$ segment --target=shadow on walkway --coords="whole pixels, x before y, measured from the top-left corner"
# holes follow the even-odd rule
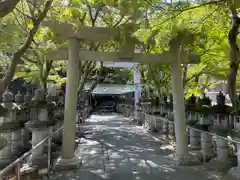
[[[173,147],[169,145],[168,141],[160,136],[152,136],[146,132],[141,127],[134,125],[132,125],[126,120],[116,114],[112,113],[113,114],[97,115],[92,115],[81,128],[85,133],[86,138],[82,139],[78,149],[76,153],[82,157],[83,164],[80,169],[73,171],[53,174],[50,179],[71,180],[75,180],[79,179],[84,180],[96,180],[100,179],[123,180],[201,180],[216,180],[221,178],[204,171],[201,167],[178,167],[170,156],[173,152]]]

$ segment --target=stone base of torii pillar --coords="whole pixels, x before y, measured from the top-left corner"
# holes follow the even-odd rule
[[[81,166],[82,162],[81,157],[72,156],[74,157],[67,159],[68,158],[63,158],[61,157],[56,160],[55,164],[53,169],[56,171],[68,170],[73,169],[77,169]]]

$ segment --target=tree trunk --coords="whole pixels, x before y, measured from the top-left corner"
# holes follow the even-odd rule
[[[79,79],[78,92],[80,92],[84,87],[84,85],[88,76],[90,72],[90,69],[93,69],[91,68],[92,62],[90,61],[88,62],[87,63],[87,64],[82,73],[81,71],[79,75]]]
[[[0,2],[0,18],[2,18],[8,14],[13,11],[13,10],[20,0],[4,0]]]
[[[186,81],[188,69],[188,65],[187,64],[183,66],[183,88],[185,91]]]
[[[158,79],[156,78],[153,70],[151,64],[149,64],[149,68],[151,76],[157,90],[158,95],[160,98],[161,94],[161,89],[160,80],[156,80]]]
[[[47,92],[47,79],[43,78],[40,78],[40,84],[42,89],[43,89],[46,94]]]
[[[44,67],[42,76],[41,80],[42,80],[41,84],[43,88],[45,93],[49,92],[47,90],[47,82],[50,71],[51,70],[53,61],[52,61],[45,59],[44,66],[46,67]]]
[[[15,52],[13,56],[12,61],[6,74],[4,78],[2,79],[0,79],[0,96],[1,98],[3,94],[10,83],[11,83],[12,79],[14,76],[17,66],[20,61],[22,56],[23,56],[30,46],[33,40],[34,36],[38,30],[40,24],[43,20],[47,14],[47,13],[51,7],[53,0],[48,0],[45,4],[43,11],[39,13],[38,17],[37,18],[34,23],[34,27],[29,31],[28,36],[23,45]]]
[[[239,62],[239,49],[237,43],[238,30],[240,26],[240,19],[237,14],[236,10],[232,9],[231,8],[232,18],[232,23],[229,32],[228,36],[229,50],[230,64],[229,62],[230,68],[228,76],[228,92],[233,105],[235,107],[237,106],[238,102],[236,95],[236,79],[238,70]]]

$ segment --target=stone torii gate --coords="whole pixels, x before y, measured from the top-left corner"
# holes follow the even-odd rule
[[[76,119],[77,92],[78,84],[78,75],[79,73],[78,64],[84,61],[98,61],[123,62],[152,63],[159,64],[159,63],[171,65],[172,79],[172,85],[174,108],[174,116],[176,140],[176,154],[175,159],[181,163],[189,160],[188,145],[186,126],[184,95],[181,64],[197,64],[200,60],[200,56],[193,54],[188,54],[187,52],[181,51],[181,47],[187,36],[175,38],[170,45],[170,50],[159,54],[150,54],[134,53],[135,44],[127,44],[125,47],[121,48],[119,52],[101,52],[87,51],[80,48],[80,42],[106,42],[115,35],[119,33],[119,29],[83,27],[77,30],[73,25],[64,22],[48,21],[43,23],[63,39],[68,40],[68,51],[64,50],[54,50],[46,52],[47,58],[50,60],[68,60],[67,67],[67,77],[64,118],[64,125],[61,156],[56,163],[56,168],[64,169],[78,167],[81,163],[81,158],[74,155],[75,147]]]

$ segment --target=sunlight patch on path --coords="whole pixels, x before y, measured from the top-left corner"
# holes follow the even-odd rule
[[[76,153],[82,157],[83,163],[81,168],[77,170],[69,172],[62,172],[51,176],[51,179],[66,180],[99,180],[103,179],[116,180],[194,180],[219,180],[219,177],[206,171],[199,167],[177,167],[171,157],[174,150],[174,144],[169,144],[168,140],[159,134],[152,136],[141,127],[131,124],[116,114],[102,115],[92,115],[83,126],[84,131],[91,131],[91,133],[87,134],[85,139],[82,139],[78,149]]]

